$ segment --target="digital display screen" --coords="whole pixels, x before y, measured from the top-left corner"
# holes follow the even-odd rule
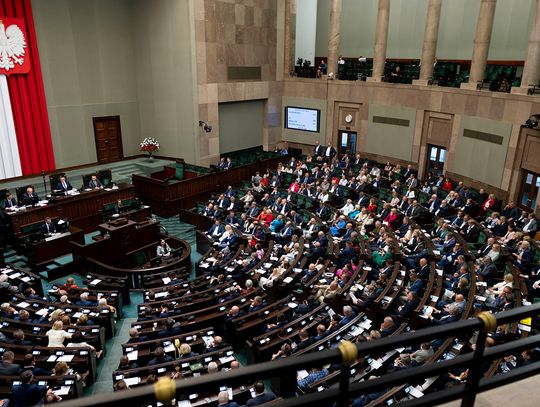
[[[316,109],[305,108],[289,106],[285,106],[285,128],[296,130],[311,132],[319,132],[320,126],[320,110]]]

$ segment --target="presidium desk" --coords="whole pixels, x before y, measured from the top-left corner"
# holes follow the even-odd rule
[[[97,229],[98,225],[103,222],[102,215],[104,205],[110,204],[120,200],[130,199],[135,197],[135,189],[133,185],[125,184],[121,184],[115,189],[99,189],[88,191],[83,190],[77,195],[72,195],[56,197],[44,206],[31,207],[21,211],[13,212],[6,211],[10,218],[14,236],[16,240],[25,235],[25,227],[44,222],[46,217],[55,218],[67,218],[71,225],[84,230],[87,232]]]

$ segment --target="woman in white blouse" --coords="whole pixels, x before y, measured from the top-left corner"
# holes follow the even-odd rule
[[[48,347],[64,347],[64,340],[67,338],[71,338],[72,334],[64,330],[62,321],[54,321],[53,328],[46,332],[49,340]]]
[[[396,207],[400,202],[401,201],[399,195],[398,197],[398,193],[395,191],[393,191],[392,194],[392,198],[390,202],[390,204],[392,207]]]

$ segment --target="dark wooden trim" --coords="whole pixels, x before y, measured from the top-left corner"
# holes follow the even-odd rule
[[[185,179],[171,184],[165,181],[135,174],[132,177],[132,182],[136,189],[137,196],[146,204],[151,206],[154,213],[160,216],[168,217],[177,215],[180,208],[186,209],[191,207],[199,200],[203,199],[209,194],[228,185],[237,185],[241,180],[248,179],[257,171],[261,173],[266,172],[267,169],[276,169],[279,162],[285,163],[289,160],[290,156],[279,156],[247,165],[230,169],[226,171],[216,172]]]
[[[464,184],[470,187],[477,189],[483,188],[490,193],[493,193],[496,197],[498,199],[505,202],[508,201],[508,191],[503,190],[495,186],[493,186],[465,176],[448,171],[445,171],[444,173],[446,177],[447,177],[454,181],[463,181]]]

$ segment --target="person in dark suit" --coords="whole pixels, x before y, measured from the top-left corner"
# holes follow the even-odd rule
[[[299,334],[300,342],[297,343],[296,347],[293,351],[293,353],[296,353],[303,349],[307,348],[309,346],[313,343],[313,338],[310,338],[308,331],[305,329],[300,329]]]
[[[419,304],[418,296],[416,292],[412,291],[410,291],[407,295],[407,300],[403,305],[398,308],[398,315],[401,317],[407,317],[411,316]]]
[[[15,407],[23,407],[43,405],[44,399],[48,394],[52,394],[52,390],[45,386],[33,383],[32,382],[34,376],[30,370],[26,370],[21,375],[21,384],[12,384],[12,394]]]
[[[139,333],[137,329],[136,328],[132,328],[129,330],[129,334],[130,338],[128,341],[128,343],[135,343],[144,342],[149,340],[149,338],[145,336],[139,336]]]
[[[225,229],[225,227],[221,224],[219,220],[216,220],[214,224],[212,225],[208,231],[208,235],[216,239],[217,239],[224,233]]]
[[[10,191],[7,191],[6,193],[6,197],[2,204],[2,206],[5,210],[6,209],[12,208],[17,206],[17,202]]]
[[[56,227],[49,216],[45,219],[45,223],[41,226],[41,231],[46,235],[54,233],[56,233]]]
[[[59,177],[59,182],[56,184],[55,191],[62,192],[66,192],[72,190],[73,188],[72,186],[64,175],[63,175]]]
[[[493,280],[496,276],[498,271],[497,268],[493,262],[491,257],[485,256],[482,260],[482,264],[478,267],[477,273],[481,278],[482,281],[487,283],[488,287],[492,286]]]
[[[35,376],[49,376],[51,373],[51,371],[46,370],[42,368],[38,367],[35,366],[35,360],[34,355],[30,354],[26,354],[24,357],[24,362],[23,371],[30,370],[33,374]]]
[[[229,393],[226,391],[221,391],[218,395],[218,407],[240,407],[237,403],[233,401],[229,401]]]
[[[84,293],[80,294],[80,299],[76,303],[77,306],[86,307],[96,306],[96,304],[94,301],[90,301],[89,298],[89,293],[87,292],[82,292]]]
[[[246,406],[250,407],[253,406],[257,406],[276,399],[276,397],[273,393],[265,391],[265,386],[262,381],[257,381],[254,385],[255,395],[256,396],[246,402]]]
[[[33,345],[32,341],[25,340],[25,335],[23,330],[22,329],[18,329],[13,332],[13,338],[11,342],[12,344],[17,345],[21,345],[28,346]]]
[[[23,203],[24,205],[28,206],[37,204],[39,201],[39,197],[38,195],[34,193],[34,191],[33,187],[29,186],[28,186],[25,193],[24,193],[22,197]]]
[[[16,375],[21,372],[21,368],[18,364],[14,363],[15,356],[12,351],[5,351],[2,357],[2,362],[0,362],[0,376],[11,375]]]
[[[148,362],[147,366],[151,366],[169,362],[173,360],[173,358],[165,353],[163,347],[158,347],[154,352],[154,358]]]
[[[323,146],[319,144],[319,140],[318,142],[317,140],[314,148],[314,152],[313,154],[315,158],[318,157],[322,157],[325,150]]]
[[[87,187],[91,189],[103,188],[103,184],[102,183],[97,177],[97,175],[92,175],[90,180],[88,183]]]
[[[165,329],[163,329],[158,332],[158,336],[159,338],[163,338],[178,335],[182,332],[179,326],[175,326],[175,320],[171,318],[170,318],[165,321]]]
[[[332,146],[333,145],[329,142],[324,152],[324,158],[328,160],[328,161],[332,161],[332,160],[336,155],[337,154],[336,149]]]

